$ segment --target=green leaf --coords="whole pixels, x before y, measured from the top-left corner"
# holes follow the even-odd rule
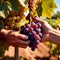
[[[51,53],[53,56],[57,55],[57,53],[58,49],[56,44],[52,44]]]
[[[4,18],[5,18],[5,16],[4,11],[0,11],[0,16]]]
[[[0,29],[3,29],[4,27],[4,23],[1,19],[0,21]]]
[[[12,11],[12,7],[11,9],[12,6],[10,1],[5,1],[5,5],[6,4],[8,9],[11,11]]]
[[[4,18],[6,18],[8,14],[8,10],[9,10],[6,4],[7,3],[1,4],[0,2],[0,16]]]
[[[27,0],[19,0],[20,4],[24,7],[27,7],[26,2],[29,0],[25,1]]]
[[[4,1],[3,3],[0,3],[0,17],[6,18],[8,16],[9,12],[10,11],[14,11],[18,12],[19,10],[19,4],[18,0],[12,0],[8,1]]]
[[[11,1],[11,5],[12,11],[16,11],[17,13],[19,10],[19,4],[18,0],[11,0],[10,3]]]
[[[42,15],[43,19],[45,17],[51,18],[54,12],[54,10],[56,7],[56,2],[55,4],[54,0],[51,0],[47,1],[49,0],[44,0],[44,2],[42,4],[43,12],[42,10]]]
[[[42,13],[42,8],[41,3],[39,3],[37,8],[36,9],[38,16],[40,17]]]

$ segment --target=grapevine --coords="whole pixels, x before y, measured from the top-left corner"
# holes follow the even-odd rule
[[[33,7],[36,3],[37,0],[35,0],[35,2],[33,0],[29,0],[29,2],[28,3],[29,5],[28,6],[29,7],[29,13],[28,16],[26,17],[30,21],[30,23],[24,26],[21,28],[21,33],[27,35],[29,37],[29,40],[32,40],[30,41],[29,47],[31,47],[32,50],[35,50],[35,48],[37,48],[37,44],[41,41],[41,37],[42,37],[41,24],[35,21],[37,17],[35,17],[35,19],[33,18],[32,14],[30,13],[33,12],[34,9],[32,9]],[[33,20],[35,20],[33,21]],[[34,3],[34,4],[33,3]],[[35,21],[35,22],[34,22]]]

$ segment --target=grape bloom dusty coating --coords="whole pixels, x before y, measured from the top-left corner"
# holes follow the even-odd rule
[[[27,35],[29,38],[30,42],[29,47],[31,47],[31,50],[34,51],[35,49],[36,47],[37,49],[37,44],[39,44],[39,42],[40,42],[42,37],[42,33],[41,24],[38,22],[33,22],[30,24],[26,24],[26,25],[21,27],[21,31],[19,31],[23,34]]]

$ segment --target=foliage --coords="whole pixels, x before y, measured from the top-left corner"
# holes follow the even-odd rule
[[[34,14],[33,14],[34,16],[35,14],[38,15],[39,17],[42,16],[44,18],[45,17],[51,18],[53,13],[54,13],[54,10],[57,6],[56,6],[56,3],[54,2],[54,0],[33,0],[32,8],[33,7],[32,10]],[[36,2],[35,1],[36,1]],[[35,2],[35,3],[34,3]],[[34,8],[35,7],[35,8]]]
[[[59,19],[60,17],[60,11],[57,11],[57,14],[56,14]]]
[[[51,0],[47,1],[49,0],[44,0],[42,4],[43,12],[42,13],[42,17],[48,16],[46,17],[51,18],[53,13],[54,13],[54,9],[56,8],[56,4],[55,4],[54,0]]]
[[[42,9],[43,11],[42,7],[42,3],[39,3],[37,8],[36,9],[38,16],[41,16],[42,14]]]
[[[47,22],[55,29],[59,29],[60,31],[60,19],[46,19]]]
[[[51,17],[54,19],[60,18],[60,11],[56,11],[58,12],[56,13]]]

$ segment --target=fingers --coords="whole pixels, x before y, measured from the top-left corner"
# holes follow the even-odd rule
[[[13,41],[9,41],[8,43],[13,46],[16,47],[20,47],[25,48],[29,45],[30,41],[28,40],[29,41],[17,40],[11,40]]]
[[[29,40],[27,41],[20,40],[16,41],[16,44],[19,45],[22,44],[20,45],[25,45],[25,46],[29,45],[30,41]]]
[[[45,21],[39,18],[40,17],[35,17],[34,19],[42,24],[45,22]]]
[[[25,48],[29,45],[30,41],[24,41],[20,40],[20,42],[18,42],[17,41],[16,46],[24,48],[22,47],[26,47]]]
[[[27,40],[28,38],[28,36],[22,34],[18,34],[18,38],[22,39],[23,40]]]
[[[14,38],[19,38],[23,40],[27,40],[28,38],[28,36],[21,34],[18,32],[14,31],[13,33],[13,31],[8,35],[11,36]]]

